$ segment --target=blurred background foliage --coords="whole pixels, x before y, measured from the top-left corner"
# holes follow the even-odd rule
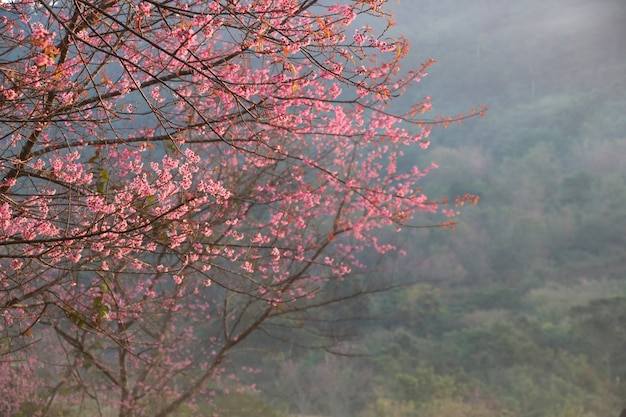
[[[264,356],[258,394],[283,415],[319,415],[337,417],[442,417],[494,416],[527,417],[616,417],[625,404],[626,384],[626,3],[620,0],[532,0],[517,2],[490,0],[407,0],[391,5],[398,16],[394,33],[403,33],[412,43],[409,68],[432,56],[439,62],[421,83],[393,105],[402,106],[431,94],[437,114],[459,114],[480,103],[490,107],[487,118],[433,131],[431,150],[407,155],[402,163],[427,165],[434,160],[440,167],[425,178],[424,189],[430,197],[471,193],[481,196],[479,206],[464,208],[456,230],[424,229],[392,235],[408,255],[387,257],[372,275],[392,276],[402,283],[413,283],[371,298],[368,304],[356,304],[357,316],[375,319],[351,321],[350,356],[339,357],[292,347]]]

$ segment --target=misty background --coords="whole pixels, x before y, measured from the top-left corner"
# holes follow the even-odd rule
[[[425,229],[388,234],[408,255],[385,257],[367,278],[388,277],[416,284],[329,309],[325,314],[329,321],[352,314],[356,319],[339,324],[349,354],[341,356],[289,346],[278,349],[270,340],[258,340],[262,372],[254,378],[260,395],[217,398],[217,404],[230,415],[280,416],[285,415],[344,417],[483,416],[556,417],[617,417],[626,399],[626,3],[622,0],[404,0],[387,4],[397,16],[391,35],[405,34],[412,46],[405,68],[417,68],[430,57],[439,61],[419,84],[392,105],[398,112],[431,95],[434,111],[426,116],[464,114],[477,105],[488,105],[487,117],[468,120],[459,125],[433,130],[430,149],[406,155],[403,163],[427,166],[433,161],[441,167],[424,178],[424,191],[432,198],[470,193],[480,196],[479,205],[463,208],[456,230]]]

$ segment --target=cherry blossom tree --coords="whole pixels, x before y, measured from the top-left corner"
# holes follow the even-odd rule
[[[423,118],[431,107],[429,96],[401,114],[392,110],[391,102],[425,75],[433,60],[412,71],[401,71],[400,64],[409,48],[405,39],[388,37],[392,21],[381,0],[354,0],[336,4],[310,0],[105,0],[5,1],[0,3],[0,353],[13,376],[0,379],[15,397],[2,411],[13,415],[26,404],[42,416],[62,403],[79,414],[91,408],[121,416],[165,416],[237,385],[228,360],[252,334],[311,319],[317,309],[378,287],[354,285],[350,291],[340,290],[357,269],[364,268],[363,252],[384,254],[396,247],[376,237],[381,227],[424,227],[415,216],[421,212],[454,215],[453,207],[427,198],[421,191],[421,179],[435,166],[407,168],[398,162],[407,146],[428,147],[431,128],[484,113],[482,108],[454,118]],[[35,405],[32,392],[41,393]]]

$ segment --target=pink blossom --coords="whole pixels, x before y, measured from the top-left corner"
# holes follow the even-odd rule
[[[11,259],[11,267],[13,270],[17,270],[21,269],[23,265],[23,261],[22,261],[18,259]]]
[[[138,6],[140,13],[143,17],[148,17],[150,14],[152,5],[148,2],[140,2]]]
[[[17,93],[12,89],[4,89],[4,88],[0,86],[0,93],[8,100],[13,100],[17,97]]]
[[[45,67],[50,66],[54,64],[54,61],[52,57],[47,54],[43,53],[38,53],[34,58],[34,64],[38,67]]]
[[[251,263],[247,261],[245,261],[241,266],[246,272],[250,273],[254,273],[254,269]]]
[[[364,34],[357,30],[356,29],[353,37],[355,41],[358,45],[362,45],[366,42],[367,38]]]

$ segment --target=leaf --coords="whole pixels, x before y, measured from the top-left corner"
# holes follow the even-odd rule
[[[105,169],[100,169],[99,173],[100,175],[101,180],[106,183],[109,179],[109,171]]]
[[[91,313],[97,316],[97,322],[101,321],[108,313],[110,309],[108,305],[103,302],[103,296],[98,296],[93,299],[93,304],[90,310]]]
[[[295,67],[292,62],[288,62],[287,64],[290,70],[294,77],[298,76],[297,75],[297,72]]]
[[[99,180],[96,184],[96,191],[101,195],[105,193],[107,184],[109,179],[109,171],[103,168],[98,171],[100,179]]]

